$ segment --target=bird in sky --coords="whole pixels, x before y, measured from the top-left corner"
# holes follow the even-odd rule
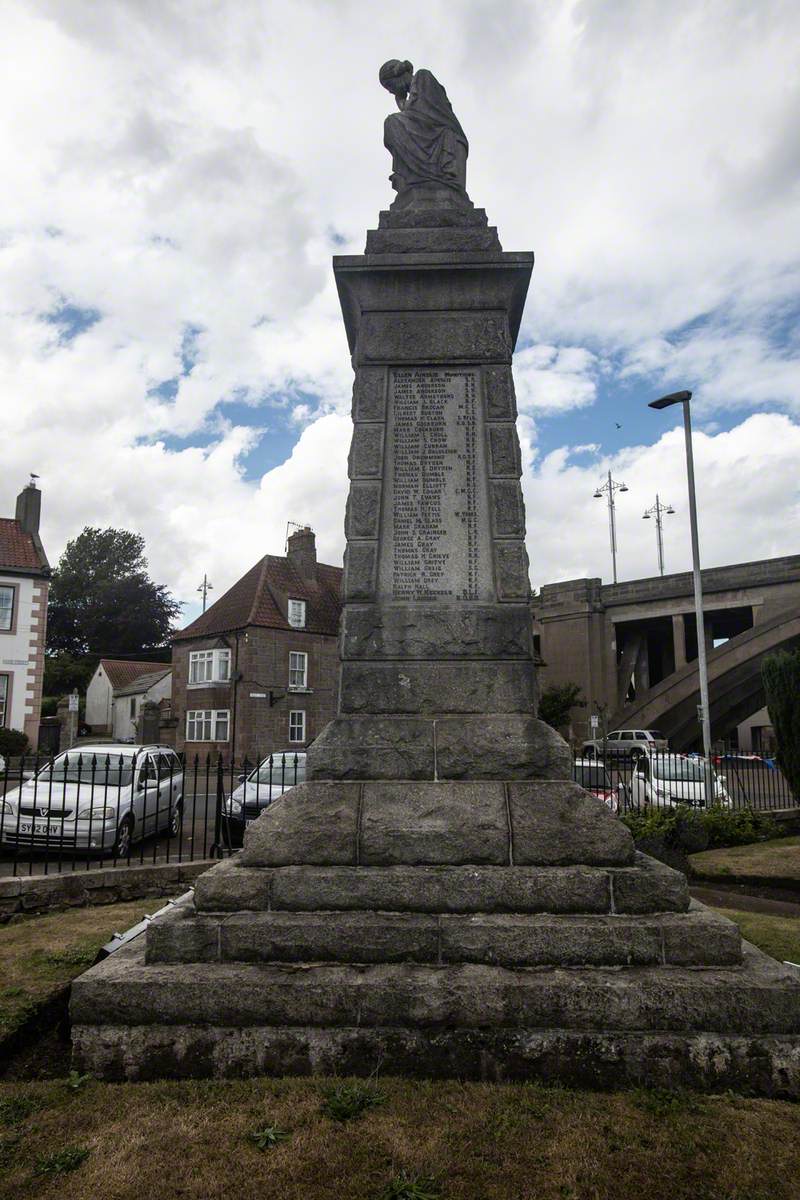
[[[620,423],[616,422],[615,423],[617,429],[621,429],[622,427],[622,425]]]

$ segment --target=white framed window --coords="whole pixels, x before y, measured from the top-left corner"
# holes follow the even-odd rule
[[[222,649],[191,651],[189,657],[189,685],[199,685],[211,683],[226,683],[230,681],[231,667],[231,649]]]
[[[0,587],[0,632],[12,632],[14,625],[14,611],[15,587],[4,585]]]
[[[295,744],[300,743],[304,744],[306,739],[306,714],[304,710],[293,710],[289,712],[289,733],[288,737],[289,743]]]
[[[289,655],[289,689],[305,689],[307,685],[308,654],[304,652],[299,652],[291,651]]]
[[[188,710],[186,718],[186,742],[221,741],[229,741],[230,710]]]
[[[289,599],[288,604],[288,621],[291,626],[295,628],[304,628],[306,624],[306,601],[298,599]]]
[[[0,674],[0,729],[6,725],[8,700],[9,682],[9,676],[6,674]]]

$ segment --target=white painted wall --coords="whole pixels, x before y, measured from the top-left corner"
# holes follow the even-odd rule
[[[159,704],[162,699],[171,698],[172,684],[172,674],[170,671],[165,677],[144,693],[138,693],[134,696],[128,695],[115,697],[112,703],[113,719],[113,737],[118,740],[127,740],[136,737],[136,720],[143,704],[149,700]],[[131,700],[135,701],[135,714],[131,714]]]
[[[111,685],[101,663],[97,668],[88,685],[86,696],[85,721],[95,730],[103,729],[110,730],[112,715],[112,692]]]
[[[36,661],[36,647],[39,622],[46,618],[46,613],[40,612],[41,604],[34,596],[34,579],[18,576],[4,575],[0,571],[0,584],[17,587],[16,606],[16,629],[14,633],[0,632],[0,673],[11,675],[11,705],[6,717],[6,727],[23,731],[26,717],[32,716],[33,708],[28,691],[28,683],[33,684]]]

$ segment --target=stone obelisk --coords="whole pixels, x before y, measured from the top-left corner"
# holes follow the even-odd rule
[[[603,804],[568,779],[569,759],[564,741],[535,718],[536,691],[511,359],[533,262],[532,255],[507,253],[466,193],[467,140],[444,91],[432,73],[393,59],[381,69],[381,81],[398,101],[384,128],[397,198],[367,238],[366,254],[333,263],[355,368],[339,714],[309,750],[309,781],[289,790],[246,830],[244,850],[200,876],[192,898],[149,925],[147,933],[73,983],[71,1007],[75,1066],[108,1078],[374,1071],[500,1079],[539,1077],[603,1086],[627,1084],[744,1088],[772,1095],[800,1097],[800,978],[742,941],[735,925],[690,902],[685,877],[635,850],[630,833]]]
[[[427,178],[409,183],[404,143],[394,150],[393,182],[402,190],[368,236],[365,255],[335,257],[334,268],[355,373],[347,514],[339,714],[310,749],[309,778],[436,780],[567,778],[570,766],[566,744],[536,717],[536,691],[520,453],[511,362],[533,264],[532,253],[505,253],[483,210],[475,209],[460,181],[446,174],[449,159],[438,138],[431,149]],[[447,94],[427,71],[411,76],[405,108],[387,121],[389,142],[393,121],[402,131],[417,106],[429,104],[416,123],[441,121]],[[417,137],[417,124],[411,123],[403,138]]]

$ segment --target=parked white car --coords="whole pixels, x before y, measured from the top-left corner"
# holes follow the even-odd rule
[[[706,767],[702,758],[671,753],[644,755],[636,765],[629,783],[631,800],[634,806],[649,805],[664,807],[683,805],[702,808],[706,802]],[[712,770],[713,802],[722,805],[731,805],[731,800],[721,777]]]
[[[239,785],[225,801],[223,808],[223,837],[233,847],[242,846],[244,828],[257,818],[264,809],[291,787],[304,782],[306,778],[306,752],[288,750],[270,754],[247,776],[239,775]]]
[[[83,746],[61,754],[20,787],[11,790],[0,802],[0,842],[61,853],[75,849],[111,852],[117,857],[127,857],[133,842],[158,832],[177,837],[180,831],[183,811],[183,768],[175,751],[171,747],[103,743]]]

